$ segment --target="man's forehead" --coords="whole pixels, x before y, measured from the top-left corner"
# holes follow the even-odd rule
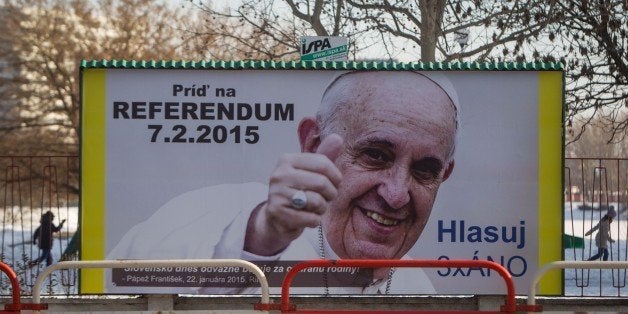
[[[346,78],[344,82],[338,82],[338,91],[331,90],[329,100],[335,103],[330,106],[337,106],[336,111],[345,114],[362,116],[368,113],[377,115],[387,112],[398,112],[400,121],[406,119],[409,124],[415,119],[428,117],[443,122],[456,121],[456,113],[452,102],[446,93],[432,81],[420,75],[408,73],[402,74],[386,73],[370,76],[363,73],[357,75],[356,79]]]
[[[399,84],[409,85],[420,84],[431,85],[436,88],[440,86],[424,75],[417,72],[409,71],[355,71],[342,74],[330,86],[331,90],[336,85],[340,86],[344,84],[352,84],[361,87],[375,87],[379,86],[388,88],[395,87],[399,87]]]
[[[455,142],[455,135],[457,128],[457,110],[449,95],[438,85],[430,79],[416,72],[406,71],[358,71],[346,73],[337,78],[328,88],[324,95],[319,114],[324,127],[332,126],[328,123],[336,124],[335,130],[351,137],[373,131],[373,127],[379,126],[403,133],[410,133],[415,132],[413,136],[420,133],[431,132],[437,133],[446,138],[446,142]]]
[[[430,105],[435,106],[454,106],[449,96],[438,84],[426,77],[416,72],[402,71],[378,71],[376,72],[352,72],[344,74],[335,81],[329,87],[324,96],[324,101],[335,103],[349,103],[353,100],[378,97],[392,101],[396,100],[403,101],[411,100],[412,97],[428,97],[432,98],[438,95],[441,101],[435,101]]]

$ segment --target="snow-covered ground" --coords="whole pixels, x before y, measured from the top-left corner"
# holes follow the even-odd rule
[[[566,269],[565,274],[565,294],[571,296],[628,296],[628,270],[622,269],[613,269],[603,270],[597,269],[585,270]],[[564,213],[564,233],[583,238],[584,242],[584,248],[569,248],[564,251],[565,260],[585,260],[590,256],[597,253],[594,237],[596,232],[588,236],[584,235],[587,231],[597,224],[599,220],[607,211],[603,210],[582,210],[578,207],[583,203],[576,202],[565,204]],[[611,225],[611,237],[617,241],[609,246],[610,255],[608,259],[616,261],[626,261],[628,257],[627,253],[628,237],[628,211],[617,210],[624,207],[616,203],[609,203],[608,205],[618,211],[617,215]],[[597,208],[600,204],[594,204]]]
[[[2,261],[10,266],[16,273],[21,285],[22,294],[31,294],[32,287],[38,275],[45,268],[45,262],[32,268],[27,266],[28,262],[38,258],[39,254],[38,247],[32,243],[32,234],[39,224],[41,215],[49,209],[55,215],[54,224],[58,225],[64,218],[66,221],[61,231],[55,234],[52,251],[53,261],[58,261],[78,227],[78,207],[62,207],[42,210],[38,209],[34,210],[22,207],[14,207],[0,211],[0,223],[1,229],[0,240]],[[77,294],[77,272],[68,270],[55,273],[47,281],[43,293],[60,294]],[[0,279],[0,294],[7,295],[12,291],[7,275],[3,275]]]
[[[581,210],[577,207],[583,203],[575,202],[571,206],[569,203],[565,204],[564,213],[564,230],[565,234],[581,237],[591,228],[596,225],[599,220],[606,212],[605,210]],[[611,236],[616,239],[625,240],[628,238],[628,212],[624,211],[620,211],[611,225]],[[620,206],[616,203],[609,203],[616,211]]]
[[[0,212],[4,214],[0,219],[2,229],[1,240],[3,261],[8,264],[15,270],[22,285],[22,293],[29,295],[37,276],[45,266],[41,265],[37,267],[29,268],[25,266],[28,261],[37,258],[39,254],[37,247],[32,244],[32,233],[38,224],[41,211],[14,210]],[[572,296],[628,296],[628,270],[565,270],[565,295]],[[604,212],[577,209],[577,204],[565,204],[564,229],[566,234],[583,237],[584,233],[596,223]],[[66,207],[52,210],[55,215],[55,224],[66,218],[63,230],[56,236],[52,253],[54,261],[58,261],[72,236],[76,232],[78,224],[78,207]],[[625,212],[620,212],[612,224],[611,229],[613,238],[619,240],[611,246],[611,260],[627,260],[628,232],[628,218]],[[64,271],[53,274],[44,289],[45,294],[78,294],[77,284],[77,271]],[[584,238],[584,248],[564,249],[565,260],[582,260],[597,252],[593,238],[594,234]],[[0,293],[4,295],[10,294],[10,283],[4,274],[0,280]]]
[[[628,270],[624,269],[606,269],[602,270],[598,269],[581,269],[577,270],[568,268],[565,272],[565,295],[570,296],[628,296]],[[595,254],[597,250],[594,243],[592,245],[586,241],[584,248],[569,249],[565,249],[565,260],[585,260],[591,255]],[[609,260],[619,261],[626,261],[626,240],[619,240],[611,246]]]

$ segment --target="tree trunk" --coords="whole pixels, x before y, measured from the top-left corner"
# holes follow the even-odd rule
[[[421,56],[420,60],[424,62],[432,62],[436,60],[436,44],[441,31],[441,27],[446,1],[444,0],[425,0],[420,2],[421,20],[420,30],[421,34]]]

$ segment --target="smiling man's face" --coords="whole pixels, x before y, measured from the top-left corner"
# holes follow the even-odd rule
[[[430,80],[415,73],[376,72],[352,74],[330,89],[323,101],[338,101],[342,104],[332,122],[332,131],[340,134],[344,139],[344,152],[335,162],[344,176],[338,190],[338,197],[333,200],[323,218],[323,226],[329,243],[340,258],[363,259],[398,259],[408,252],[420,236],[428,219],[440,185],[449,175],[453,168],[452,156],[456,129],[455,112],[450,99],[443,90]]]

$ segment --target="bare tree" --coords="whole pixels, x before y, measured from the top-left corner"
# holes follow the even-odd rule
[[[179,34],[182,28],[173,24],[183,19],[181,12],[162,3],[149,0],[102,0],[98,1],[80,0],[67,1],[59,0],[5,0],[0,6],[0,100],[0,133],[2,154],[78,154],[78,144],[80,105],[78,65],[82,59],[170,59],[195,57],[193,52]]]
[[[304,35],[333,36],[346,36],[351,38],[354,56],[365,50],[373,56],[372,46],[382,47],[384,52],[375,57],[381,59],[394,58],[402,52],[422,61],[450,61],[463,59],[486,60],[495,56],[495,49],[499,47],[509,50],[518,51],[527,39],[539,36],[546,26],[557,18],[557,6],[555,1],[528,0],[524,1],[504,1],[498,2],[458,0],[413,1],[405,0],[389,1],[345,0],[326,1],[320,0],[266,0],[260,1],[246,0],[233,11],[221,12],[202,2],[196,6],[213,16],[231,18],[243,23],[272,39],[274,45],[284,45],[291,53],[286,56],[294,58],[298,55],[298,37]],[[472,34],[462,46],[455,39],[462,34]],[[503,49],[498,49],[497,54],[501,55]],[[275,56],[282,58],[286,54]]]
[[[557,57],[566,64],[568,70],[566,74],[567,83],[566,100],[568,107],[566,122],[573,134],[572,140],[578,140],[590,123],[596,121],[594,127],[600,128],[605,132],[598,137],[609,143],[621,143],[625,141],[628,131],[628,28],[628,2],[624,0],[592,0],[588,1],[570,1],[559,4],[564,17],[549,30],[554,37],[556,45],[562,49],[548,55]]]
[[[168,59],[191,58],[198,56],[192,47],[193,43],[187,42],[181,37],[184,27],[174,23],[185,20],[192,24],[194,19],[183,19],[183,12],[166,4],[148,0],[72,0],[6,0],[0,3],[0,156],[35,155],[78,155],[80,109],[79,80],[79,62],[84,59]],[[0,182],[10,184],[36,178],[46,178],[47,158],[24,158],[16,165],[29,170],[20,172],[20,177],[0,178],[11,182]],[[78,166],[69,168],[69,179],[63,181],[64,188],[73,193],[78,193]]]
[[[599,140],[606,137],[608,133],[604,125],[603,117],[598,116],[586,121],[575,121],[572,129],[566,133],[566,141],[573,143],[566,147],[565,152],[566,157],[575,158],[614,158],[618,156],[622,156],[628,153],[628,149],[622,145],[618,145]],[[585,123],[588,125],[587,132],[581,133],[576,133]]]
[[[586,121],[574,120],[573,127],[566,133],[567,141],[572,143],[566,146],[565,151],[565,186],[575,186],[586,198],[587,202],[606,204],[606,203],[620,201],[626,202],[627,191],[626,184],[628,177],[627,162],[616,157],[621,156],[626,156],[628,149],[625,145],[619,145],[602,140],[608,136],[603,117],[598,116]],[[587,132],[578,132],[586,123]]]
[[[263,4],[255,1],[244,2],[241,6],[237,8],[237,12],[232,12],[231,8],[215,8],[210,1],[188,1],[189,6],[200,12],[203,16],[204,25],[198,25],[188,28],[186,34],[186,40],[195,43],[194,46],[209,59],[218,60],[242,60],[247,59],[270,60],[292,60],[298,57],[297,42],[300,35],[299,29],[303,28],[285,21],[286,15],[275,11],[272,3],[261,12],[258,6]],[[274,16],[271,18],[260,18],[262,14]]]
[[[398,59],[428,61],[473,61],[562,62],[566,68],[566,124],[571,127],[574,120],[586,121],[598,116],[608,133],[604,138],[609,142],[620,142],[625,139],[628,126],[626,119],[627,99],[627,45],[626,32],[628,4],[625,0],[550,1],[534,0],[490,1],[468,0],[435,0],[431,1],[411,0],[243,0],[241,5],[229,10],[212,8],[209,1],[189,1],[204,12],[208,19],[228,19],[244,29],[244,33],[236,34],[227,29],[213,29],[215,37],[233,39],[236,44],[246,49],[249,55],[258,54],[266,59],[293,60],[298,58],[300,36],[308,35],[349,37],[351,41],[351,56],[355,59]],[[578,135],[586,128],[587,123],[579,123]]]
[[[557,7],[555,1],[539,1],[535,0],[517,1],[469,1],[465,0],[409,1],[386,1],[376,4],[363,0],[347,0],[348,4],[363,13],[352,19],[358,23],[362,21],[379,32],[389,34],[397,38],[404,38],[412,45],[412,49],[420,48],[420,54],[414,53],[422,61],[443,61],[464,60],[484,61],[511,51],[520,51],[526,41],[540,35],[546,26],[557,18]],[[467,36],[466,42],[455,38]]]

